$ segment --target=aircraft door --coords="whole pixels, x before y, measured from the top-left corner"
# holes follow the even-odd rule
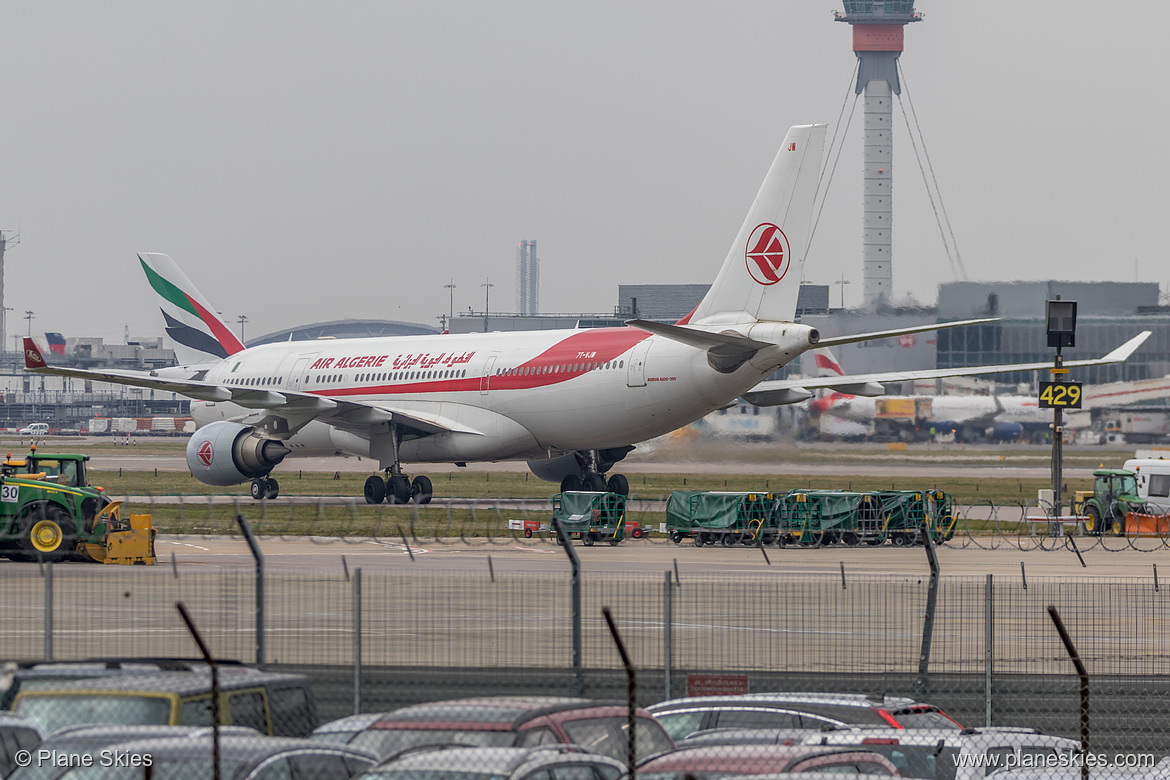
[[[307,370],[317,355],[315,354],[298,359],[288,377],[286,386],[289,390],[303,392],[307,386]]]
[[[496,359],[496,355],[492,355],[486,360],[481,378],[480,387],[480,394],[487,395],[490,388],[490,381]]]
[[[645,370],[645,363],[651,340],[647,338],[639,342],[632,348],[628,363],[628,371],[627,386],[632,387],[641,387],[646,385]]]

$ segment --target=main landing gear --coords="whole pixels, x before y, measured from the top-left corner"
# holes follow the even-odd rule
[[[257,500],[264,499],[270,500],[275,499],[279,496],[279,485],[276,479],[269,477],[263,477],[252,480],[250,490],[252,498]]]
[[[575,474],[566,475],[560,482],[560,492],[584,491],[603,492],[607,491],[625,496],[629,496],[629,484],[627,478],[621,474],[614,474],[606,478],[603,473],[614,463],[603,463],[595,450],[584,453],[585,457],[582,466],[584,474],[580,477]]]
[[[384,501],[391,504],[405,504],[412,501],[417,504],[429,504],[433,494],[432,481],[426,476],[417,476],[412,480],[400,473],[392,473],[393,469],[387,469],[387,474],[385,478],[375,475],[368,477],[364,485],[364,498],[368,504],[378,504]]]
[[[392,448],[392,465],[386,467],[384,477],[375,475],[368,477],[364,484],[363,494],[367,504],[379,504],[384,501],[391,504],[404,504],[411,502],[418,504],[429,504],[432,498],[433,489],[431,480],[425,476],[417,476],[412,480],[402,473],[398,452],[399,434],[395,424],[390,422],[390,440]]]

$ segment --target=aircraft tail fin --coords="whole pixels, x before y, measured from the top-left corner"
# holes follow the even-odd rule
[[[817,376],[823,377],[834,376],[845,376],[845,373],[833,354],[830,349],[818,349],[814,351],[814,359],[817,370]]]
[[[143,253],[138,256],[149,283],[158,296],[167,334],[174,344],[176,356],[181,364],[190,365],[217,361],[242,350],[244,346],[215,312],[214,308],[190,281],[169,256],[155,253]]]
[[[801,125],[790,128],[732,245],[713,285],[689,319],[689,324],[699,325],[759,321],[793,322],[807,244],[810,236],[813,206],[826,131],[826,125]]]

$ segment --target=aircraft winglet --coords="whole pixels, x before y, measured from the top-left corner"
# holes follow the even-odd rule
[[[1101,359],[1104,362],[1124,362],[1140,346],[1148,339],[1152,332],[1148,330],[1142,332],[1109,353]]]

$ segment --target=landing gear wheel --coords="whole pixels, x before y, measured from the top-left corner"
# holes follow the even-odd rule
[[[607,488],[605,479],[601,474],[591,473],[585,476],[582,481],[584,490],[596,492],[605,492]]]
[[[561,480],[560,487],[561,492],[576,492],[582,490],[582,481],[580,477],[574,474],[567,475]]]
[[[268,500],[276,499],[279,495],[279,484],[277,480],[273,478],[268,478],[264,480],[265,484],[264,498]]]
[[[629,484],[627,478],[621,474],[615,474],[610,476],[607,483],[607,488],[609,492],[625,496],[629,496]]]
[[[417,504],[429,504],[432,498],[433,492],[432,482],[428,477],[421,475],[414,478],[410,486],[410,497],[413,502]]]
[[[253,479],[250,486],[250,494],[253,499],[258,500],[263,499],[265,491],[263,481],[262,479]]]
[[[64,511],[55,505],[36,504],[26,510],[20,524],[20,536],[19,543],[22,553],[30,560],[35,561],[39,559],[47,563],[62,561],[73,552],[76,546],[77,536],[74,523]]]
[[[409,481],[405,475],[393,475],[386,481],[386,497],[388,502],[392,504],[404,504],[408,503],[411,497],[411,486]]]
[[[386,496],[387,483],[381,476],[369,476],[365,482],[363,491],[365,500],[367,504],[378,504],[382,503]]]

